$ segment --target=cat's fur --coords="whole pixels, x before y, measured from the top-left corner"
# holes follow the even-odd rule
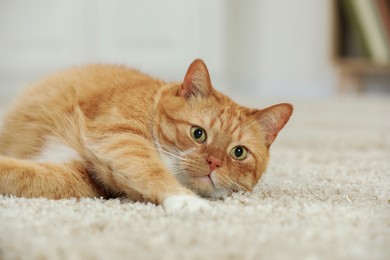
[[[235,191],[250,191],[257,182],[266,168],[269,157],[269,148],[279,132],[287,122],[292,112],[292,105],[281,104],[262,110],[250,109],[238,105],[212,87],[206,66],[202,60],[195,60],[190,66],[181,84],[168,84],[122,66],[93,65],[69,70],[52,76],[27,89],[5,117],[0,139],[0,193],[26,197],[44,197],[56,199],[74,197],[108,197],[124,195],[134,200],[147,201],[173,208],[179,208],[186,203],[206,206],[195,194],[205,197],[223,197]],[[196,141],[191,133],[193,125],[205,129],[207,139],[203,142]],[[236,145],[247,148],[247,157],[243,160],[233,159],[231,151]]]

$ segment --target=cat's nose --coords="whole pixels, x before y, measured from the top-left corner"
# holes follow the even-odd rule
[[[221,166],[221,160],[218,159],[213,156],[209,156],[207,159],[208,164],[209,162],[210,167],[210,171],[212,171],[216,169],[216,168]]]

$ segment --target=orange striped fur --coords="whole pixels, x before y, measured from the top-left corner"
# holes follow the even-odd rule
[[[213,89],[206,66],[202,60],[195,60],[189,68],[182,83],[169,84],[122,66],[91,65],[58,73],[26,89],[5,117],[0,137],[0,193],[26,197],[45,197],[55,199],[73,197],[108,197],[124,195],[132,199],[160,204],[168,197],[180,195],[211,197],[224,197],[236,191],[251,191],[266,168],[269,157],[269,148],[278,133],[287,122],[292,112],[292,105],[281,104],[262,110],[250,109],[237,104],[227,97]],[[54,156],[59,147],[74,154],[69,161],[60,162],[52,161],[44,156]],[[237,145],[247,151],[245,159],[240,160],[233,158],[242,151],[236,150]],[[206,139],[201,142],[194,137],[202,133],[203,128]],[[65,156],[59,155],[59,160],[66,160]],[[190,129],[196,129],[196,134]]]

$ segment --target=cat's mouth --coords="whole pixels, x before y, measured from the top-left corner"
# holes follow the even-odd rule
[[[195,192],[199,195],[203,197],[218,199],[223,198],[231,194],[231,190],[223,186],[218,180],[216,172],[212,171],[212,172],[201,175],[197,174],[190,174],[188,171],[186,175],[178,176],[181,183]]]
[[[211,175],[213,173],[209,173],[209,174],[204,176],[198,177],[196,177],[196,178],[205,183],[211,183],[211,184],[215,189],[215,185]]]

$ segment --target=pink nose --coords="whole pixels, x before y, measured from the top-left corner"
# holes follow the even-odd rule
[[[212,171],[216,169],[216,168],[221,166],[221,161],[213,156],[209,156],[207,159],[208,164],[209,162],[210,167],[210,171]]]

